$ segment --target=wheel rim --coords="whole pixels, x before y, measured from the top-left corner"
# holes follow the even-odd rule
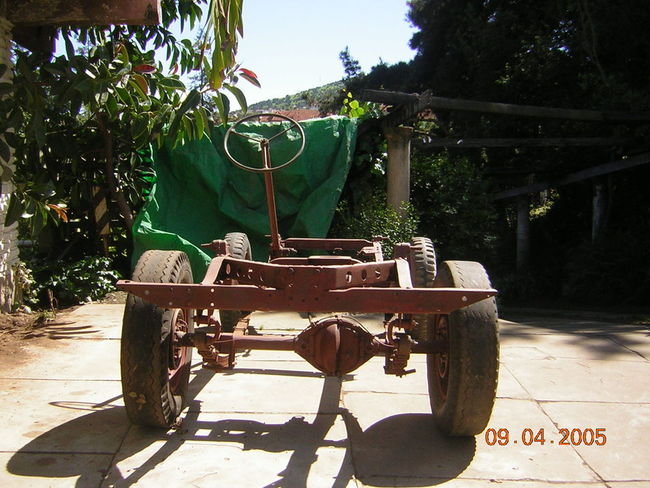
[[[189,332],[189,327],[186,318],[186,314],[184,310],[180,309],[175,309],[172,316],[169,345],[169,352],[168,373],[170,388],[174,394],[183,383],[184,378],[188,372],[187,368],[189,347],[178,345],[182,336]]]
[[[438,352],[434,354],[434,373],[436,385],[442,401],[444,402],[447,398],[449,382],[449,357],[450,353],[449,338],[449,327],[448,316],[444,315],[438,315],[434,321],[434,340],[442,345],[442,352]]]

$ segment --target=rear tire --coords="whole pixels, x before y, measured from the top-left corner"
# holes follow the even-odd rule
[[[441,341],[446,345],[444,352],[427,355],[427,367],[430,403],[435,420],[441,431],[453,436],[473,436],[483,431],[490,418],[495,399],[498,376],[499,350],[497,312],[495,299],[491,297],[446,315],[436,315],[429,325],[428,332],[434,340]],[[433,287],[477,288],[482,289],[491,288],[489,278],[482,265],[476,262],[458,261],[444,261],[438,273]]]
[[[240,259],[252,260],[251,248],[248,237],[245,233],[234,232],[226,234],[225,239],[224,239],[227,243],[230,251],[230,255],[235,258]],[[232,332],[240,319],[250,312],[235,310],[220,310],[220,322],[222,331],[227,332]]]
[[[121,345],[121,373],[123,394],[127,415],[133,424],[146,426],[168,428],[173,426],[185,405],[190,374],[192,347],[181,347],[175,344],[177,337],[176,332],[193,333],[192,311],[184,309],[163,309],[129,293],[124,311]],[[132,277],[132,281],[163,283],[193,283],[191,268],[186,254],[179,251],[150,250],[145,252],[138,261]]]

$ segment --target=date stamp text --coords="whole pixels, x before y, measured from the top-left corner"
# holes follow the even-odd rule
[[[562,428],[558,429],[559,436],[556,439],[555,431],[552,435],[547,436],[544,428],[535,429],[525,428],[519,432],[511,431],[507,428],[488,428],[484,435],[486,444],[490,446],[503,446],[511,444],[522,444],[526,446],[552,444],[572,446],[603,446],[607,443],[606,428]]]

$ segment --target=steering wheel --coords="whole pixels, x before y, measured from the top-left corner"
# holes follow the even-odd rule
[[[305,144],[305,136],[303,128],[295,120],[283,115],[271,113],[263,113],[246,116],[240,119],[231,126],[225,134],[224,143],[224,150],[230,161],[238,167],[247,171],[262,173],[275,171],[285,167],[291,164],[302,154]],[[264,167],[260,168],[252,167],[244,164],[237,160],[230,152],[228,148],[228,142],[232,134],[258,143],[262,149],[263,161]],[[271,165],[270,150],[270,144],[279,137],[293,129],[295,129],[300,137],[300,146],[297,152],[292,158],[280,165],[273,167]],[[268,118],[267,122],[274,124],[282,124],[289,121],[289,127],[279,131],[269,138],[250,136],[236,131],[239,126],[245,122],[256,119],[262,122],[262,118]]]

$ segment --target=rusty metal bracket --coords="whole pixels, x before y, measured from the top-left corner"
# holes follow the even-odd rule
[[[391,352],[386,354],[384,370],[386,374],[392,374],[400,377],[415,372],[415,369],[405,370],[410,356],[412,343],[413,342],[409,335],[405,334],[397,334],[394,340],[395,347]]]
[[[224,256],[230,254],[229,246],[226,240],[214,240],[209,243],[201,244],[201,247],[207,249],[212,250],[215,256]]]

